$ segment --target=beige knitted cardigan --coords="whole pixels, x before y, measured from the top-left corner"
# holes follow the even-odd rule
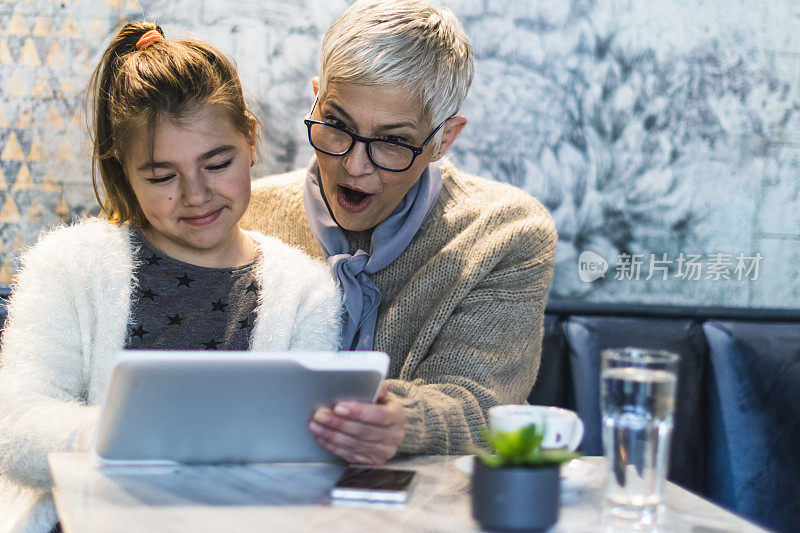
[[[557,235],[552,218],[541,204],[519,188],[462,173],[449,164],[443,164],[443,187],[432,211],[406,250],[389,266],[371,276],[382,295],[376,326],[374,348],[390,354],[389,389],[406,408],[409,415],[400,453],[428,454],[463,453],[470,444],[481,442],[480,432],[488,409],[497,404],[524,403],[536,379],[540,358],[545,300],[551,281]],[[306,173],[305,169],[255,180],[251,204],[242,221],[244,227],[271,234],[322,260],[322,253],[308,225],[303,208],[302,188]],[[369,250],[369,232],[348,234],[351,246]]]

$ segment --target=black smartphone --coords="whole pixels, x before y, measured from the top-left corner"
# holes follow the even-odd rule
[[[368,467],[352,466],[347,468],[330,491],[330,495],[333,499],[391,503],[406,503],[409,496],[409,491],[415,476],[415,471],[411,470],[396,469],[377,467]]]

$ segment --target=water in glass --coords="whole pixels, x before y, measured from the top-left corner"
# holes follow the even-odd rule
[[[601,391],[603,418],[603,439],[607,465],[606,482],[606,499],[612,513],[625,518],[636,518],[645,522],[655,521],[663,495],[673,420],[676,379],[675,371],[644,367],[634,366],[605,367],[601,375]]]

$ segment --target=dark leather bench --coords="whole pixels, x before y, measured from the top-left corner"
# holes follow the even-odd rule
[[[528,400],[533,404],[556,405],[576,410],[584,422],[586,431],[581,451],[588,455],[602,455],[601,422],[599,399],[600,351],[613,347],[636,346],[671,350],[681,354],[674,429],[668,477],[673,481],[764,526],[783,531],[800,531],[800,311],[792,310],[734,309],[599,304],[554,299],[547,307],[540,374]]]

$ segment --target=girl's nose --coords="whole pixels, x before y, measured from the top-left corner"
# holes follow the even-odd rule
[[[208,201],[211,197],[211,191],[207,182],[207,178],[199,171],[189,175],[185,175],[182,181],[182,200],[185,206],[197,206],[202,205]]]

